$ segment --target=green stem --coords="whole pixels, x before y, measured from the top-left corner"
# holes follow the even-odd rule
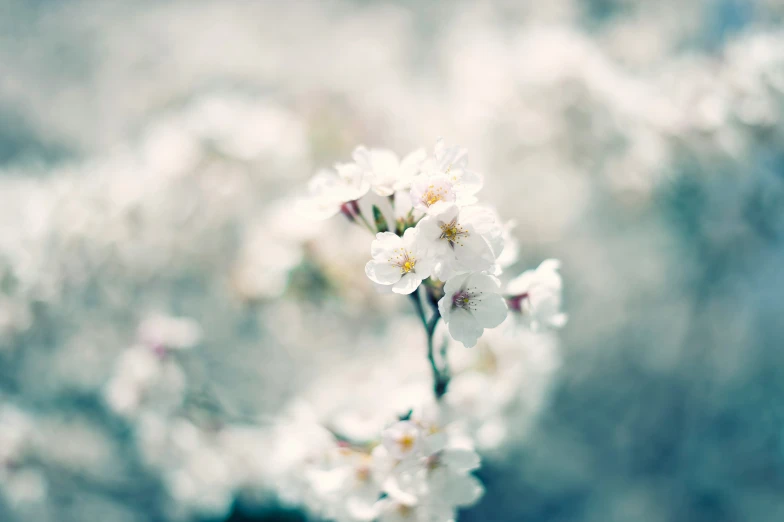
[[[427,336],[428,359],[432,370],[434,385],[434,394],[437,400],[440,400],[442,396],[446,393],[449,382],[449,373],[446,364],[446,352],[444,348],[441,352],[442,362],[444,366],[443,370],[439,369],[438,365],[435,358],[434,343],[434,335],[438,322],[441,317],[437,307],[434,307],[434,312],[429,321],[427,319],[421,301],[419,293],[419,288],[418,290],[410,295],[415,307],[418,316],[422,322]]]
[[[360,213],[357,213],[357,215],[368,230],[374,235],[375,235],[377,231],[370,224],[364,216]]]

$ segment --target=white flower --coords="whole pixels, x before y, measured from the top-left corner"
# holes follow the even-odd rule
[[[328,219],[340,212],[344,204],[357,200],[366,194],[370,188],[370,178],[364,171],[354,164],[340,164],[336,166],[336,171],[323,169],[317,172],[308,183],[309,196],[299,204],[300,211],[313,219],[320,220]]]
[[[445,505],[437,504],[434,505],[422,503],[418,503],[405,496],[401,497],[391,494],[377,502],[378,518],[379,522],[454,522],[456,519],[455,509]]]
[[[404,460],[410,457],[416,456],[422,445],[422,431],[415,423],[408,421],[400,421],[387,428],[382,434],[382,440],[383,446],[392,457],[399,460]]]
[[[470,472],[479,467],[480,458],[473,450],[469,443],[463,444],[450,443],[449,445],[429,448],[427,444],[423,444],[404,460],[398,462],[385,484],[385,490],[392,502],[392,506],[383,505],[379,506],[380,513],[387,513],[388,519],[417,520],[426,513],[437,520],[452,520],[455,514],[455,508],[472,506],[482,495],[485,489]]]
[[[494,277],[479,273],[471,273],[453,277],[446,282],[444,289],[445,294],[438,304],[439,311],[453,338],[468,347],[474,347],[485,328],[493,328],[499,325],[505,320],[507,313],[507,305],[500,293],[499,282]]]
[[[444,175],[434,175],[430,176],[421,176],[415,179],[412,184],[410,194],[411,202],[414,209],[429,214],[437,214],[443,212],[456,201],[456,194],[452,182]]]
[[[493,211],[485,208],[473,206],[461,208],[451,206],[441,213],[423,218],[417,225],[421,242],[434,263],[433,275],[443,282],[458,274],[470,271],[490,271],[494,266],[497,257],[503,251],[503,230],[496,219]]]
[[[504,269],[509,267],[518,261],[520,247],[519,242],[512,232],[516,228],[517,224],[514,220],[510,220],[502,224],[502,229],[503,251],[496,259],[496,263],[499,269],[499,274]],[[493,275],[499,275],[497,272]]]
[[[561,311],[562,299],[562,280],[558,271],[561,263],[556,259],[549,259],[544,261],[534,270],[527,270],[507,284],[506,291],[509,307],[516,318],[533,331],[537,331],[543,328],[560,328],[567,322],[568,316]]]
[[[202,329],[197,322],[190,318],[184,317],[176,317],[160,314],[153,314],[144,319],[138,330],[139,337],[143,342],[154,349],[186,349],[191,348],[200,342],[203,335]]]
[[[415,291],[423,279],[429,277],[431,272],[431,262],[425,256],[425,252],[417,239],[418,233],[415,229],[407,229],[402,238],[391,232],[378,233],[371,246],[371,254],[373,259],[366,264],[365,273],[373,282],[383,285],[392,285],[392,291],[399,294],[409,294]]]
[[[456,146],[446,147],[443,139],[438,139],[434,148],[434,157],[425,161],[422,166],[422,172],[426,175],[443,174],[452,183],[457,197],[457,202],[462,205],[476,203],[475,195],[483,186],[483,176],[468,169],[467,149]]]
[[[367,176],[370,181],[372,190],[382,196],[391,196],[395,191],[409,188],[414,176],[419,173],[420,166],[426,157],[425,149],[419,149],[407,155],[401,161],[394,152],[386,149],[369,149],[359,145],[354,151],[352,156],[357,167]]]

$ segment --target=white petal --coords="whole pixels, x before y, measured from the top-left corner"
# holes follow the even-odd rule
[[[451,311],[448,326],[450,334],[454,339],[460,342],[467,348],[475,346],[479,338],[483,332],[483,328],[477,321],[472,314],[462,309],[458,308]]]
[[[478,299],[472,313],[475,318],[480,325],[485,328],[493,328],[499,325],[506,319],[508,312],[508,308],[505,299],[498,294],[486,294],[480,299]]]
[[[389,258],[394,250],[403,246],[401,238],[392,232],[383,232],[377,234],[375,239],[371,245],[371,256],[378,261],[384,261]]]
[[[392,287],[393,292],[399,294],[410,294],[416,290],[423,279],[416,273],[410,272],[403,275]]]
[[[384,174],[397,173],[400,163],[398,157],[393,151],[386,149],[373,149],[370,154],[370,159],[371,167],[376,174]]]
[[[470,274],[465,274],[456,276],[448,280],[447,281],[444,287],[445,297],[449,297],[451,304],[451,296],[452,296],[463,288]]]
[[[467,472],[478,468],[480,464],[480,458],[478,454],[472,450],[463,448],[447,448],[442,451],[440,455],[441,461],[455,471],[463,472]]]
[[[423,147],[410,153],[404,157],[400,164],[401,170],[405,173],[415,173],[427,156],[427,152]]]
[[[464,268],[468,270],[481,271],[490,269],[493,265],[495,258],[494,253],[485,239],[479,235],[474,233],[469,227],[469,235],[460,239],[454,246],[454,255],[459,264]]]
[[[561,328],[567,323],[568,319],[568,315],[564,313],[559,313],[561,314],[557,314],[550,318],[550,325],[555,328]]]
[[[396,283],[401,279],[402,274],[400,268],[385,262],[371,260],[366,264],[365,271],[368,278],[377,283],[388,285]]]
[[[480,481],[470,474],[466,475],[451,474],[444,487],[445,501],[457,507],[469,507],[475,504],[484,494],[484,488]]]
[[[484,183],[484,180],[482,175],[476,172],[464,170],[456,185],[457,190],[461,193],[461,197],[467,197],[476,194],[482,187]]]
[[[512,295],[520,295],[528,292],[534,280],[534,270],[527,270],[509,282],[506,287],[506,293]]]
[[[500,284],[496,278],[485,274],[472,274],[467,279],[465,284],[473,290],[482,293],[498,293],[500,289]]]

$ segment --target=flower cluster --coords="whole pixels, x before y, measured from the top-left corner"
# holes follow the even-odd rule
[[[310,509],[328,518],[340,521],[418,521],[447,522],[455,520],[457,508],[472,506],[484,493],[483,485],[470,473],[480,466],[480,459],[469,440],[450,433],[450,416],[447,408],[440,404],[427,404],[407,413],[403,419],[390,423],[388,427],[368,440],[353,440],[326,430],[309,432],[314,437],[306,447],[311,450],[302,461],[305,465],[301,470],[306,502]],[[314,444],[315,439],[320,439],[322,444]]]
[[[504,267],[514,262],[514,256],[503,256],[507,228],[493,209],[477,205],[477,194],[483,186],[483,176],[469,169],[466,149],[455,146],[448,146],[439,138],[430,157],[421,148],[400,160],[393,151],[358,146],[353,153],[353,162],[336,165],[334,170],[318,171],[309,184],[310,195],[300,207],[314,218],[326,218],[341,213],[350,220],[368,228],[376,236],[370,247],[371,259],[364,268],[368,278],[382,290],[400,294],[414,294],[423,285],[430,301],[437,304],[434,317],[443,319],[452,337],[467,347],[473,347],[486,329],[498,327],[505,319],[510,310],[531,326],[562,326],[567,317],[560,312],[561,286],[558,260],[547,260],[538,270],[526,272],[509,284],[508,297],[502,294],[499,278]]]
[[[493,209],[478,205],[477,194],[483,186],[483,176],[469,169],[466,150],[437,141],[432,157],[420,149],[401,159],[390,150],[356,147],[351,161],[317,173],[309,184],[309,196],[298,205],[308,215],[319,220],[341,214],[374,235],[364,272],[381,293],[409,295],[427,334],[427,356],[432,372],[435,401],[426,407],[410,409],[395,422],[385,422],[381,432],[362,430],[358,439],[345,429],[315,428],[316,440],[304,444],[304,453],[294,452],[299,466],[284,466],[302,471],[295,497],[323,517],[343,521],[454,521],[458,508],[472,506],[485,491],[471,472],[479,467],[480,458],[473,450],[475,439],[490,446],[504,436],[495,409],[511,402],[507,399],[489,400],[486,408],[477,407],[477,400],[466,397],[478,382],[490,393],[508,394],[494,388],[474,366],[456,370],[456,400],[444,399],[453,376],[447,356],[451,338],[483,356],[485,348],[477,345],[485,330],[499,327],[510,313],[531,332],[565,325],[566,315],[561,311],[562,291],[559,261],[551,259],[511,280],[502,291],[502,271],[516,262],[517,249],[510,236],[511,224],[503,223]],[[436,343],[439,320],[445,325],[449,336]]]

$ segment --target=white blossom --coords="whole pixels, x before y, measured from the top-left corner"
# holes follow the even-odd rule
[[[459,208],[453,205],[445,209],[442,213],[425,217],[416,225],[421,241],[434,263],[433,270],[434,276],[444,282],[455,275],[471,271],[488,271],[493,269],[497,257],[503,249],[503,230],[491,210],[475,206]]]
[[[423,435],[421,430],[415,423],[408,421],[401,421],[394,424],[385,430],[382,435],[382,440],[384,448],[396,459],[403,460],[416,455],[421,448],[423,439]]]
[[[425,149],[419,149],[410,153],[401,160],[394,152],[386,149],[373,148],[369,149],[363,146],[359,146],[354,151],[352,155],[354,162],[351,168],[358,168],[370,181],[372,190],[382,196],[391,196],[395,191],[408,189],[415,175],[419,173],[420,166],[426,157]]]
[[[442,174],[437,175],[419,176],[413,181],[410,192],[410,198],[414,210],[430,215],[438,214],[444,211],[452,205],[456,200],[456,193],[453,184],[448,177]]]
[[[445,295],[438,301],[438,309],[453,338],[468,347],[474,347],[485,328],[493,328],[501,324],[507,316],[507,305],[500,293],[500,285],[497,279],[486,274],[478,273],[470,273],[453,277],[447,281],[444,287]]]
[[[558,271],[561,264],[558,259],[546,259],[535,269],[526,271],[508,283],[506,287],[507,301],[512,314],[519,322],[535,331],[547,328],[560,328],[567,322],[568,316],[561,311],[562,299],[562,279]]]
[[[418,240],[418,231],[414,229],[407,229],[402,237],[390,232],[378,233],[371,246],[371,254],[373,259],[366,264],[365,270],[366,274],[373,282],[383,285],[391,285],[393,292],[400,294],[410,294],[417,289],[422,280],[430,276],[431,270],[431,262],[425,255],[425,251]]]
[[[311,179],[308,184],[309,196],[303,199],[298,205],[301,212],[312,219],[319,220],[327,219],[337,214],[345,204],[358,200],[370,190],[370,177],[360,168],[352,164],[337,164],[335,170],[321,169]]]
[[[434,156],[426,160],[422,166],[422,171],[425,176],[444,175],[452,183],[454,191],[457,197],[457,203],[463,205],[476,203],[476,193],[480,191],[484,182],[482,175],[468,169],[467,149],[456,146],[446,146],[443,139],[438,139],[434,148]]]

